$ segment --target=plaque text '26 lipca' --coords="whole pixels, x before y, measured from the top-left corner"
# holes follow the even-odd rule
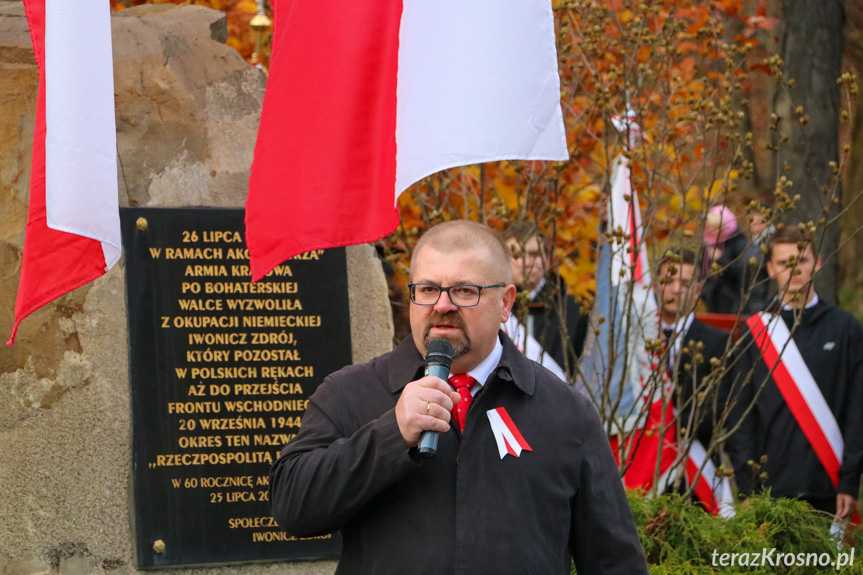
[[[132,462],[134,497],[133,525],[136,566],[140,568],[337,557],[340,542],[334,536],[296,540],[283,533],[269,516],[267,472],[280,450],[298,431],[308,399],[326,375],[350,363],[351,354],[345,249],[318,250],[287,260],[263,280],[251,285],[247,250],[243,238],[243,210],[197,208],[125,208],[121,210],[126,271],[133,429]]]

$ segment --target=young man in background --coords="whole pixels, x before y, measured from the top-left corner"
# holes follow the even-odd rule
[[[767,270],[777,284],[781,308],[751,316],[744,327],[740,342],[741,353],[735,364],[734,421],[740,421],[740,428],[726,443],[726,450],[732,459],[740,493],[748,494],[760,486],[769,487],[773,496],[803,499],[818,509],[846,519],[855,511],[863,461],[863,419],[859,413],[863,400],[863,329],[853,316],[820,299],[814,289],[813,279],[822,264],[809,239],[797,227],[784,227],[775,233],[767,243]]]

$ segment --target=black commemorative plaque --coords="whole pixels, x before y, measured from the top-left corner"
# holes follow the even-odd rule
[[[318,250],[289,259],[259,282],[251,285],[242,210],[195,208],[123,208],[121,214],[125,259],[129,332],[132,433],[133,530],[136,567],[140,569],[263,561],[319,559],[338,556],[341,544],[336,535],[296,540],[279,529],[268,512],[268,469],[284,445],[297,433],[308,399],[326,375],[350,363],[351,354],[345,249]]]

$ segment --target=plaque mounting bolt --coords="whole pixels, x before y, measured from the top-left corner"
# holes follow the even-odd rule
[[[141,231],[145,231],[147,229],[148,225],[147,219],[143,217],[139,217],[136,222],[136,224],[137,228]]]
[[[153,550],[156,554],[160,554],[164,552],[166,547],[164,541],[160,539],[155,541],[153,545]],[[143,220],[146,228],[146,221],[142,218],[138,219],[139,227],[141,220]]]

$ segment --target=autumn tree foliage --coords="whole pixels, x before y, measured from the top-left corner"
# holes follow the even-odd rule
[[[706,210],[717,203],[732,206],[743,228],[749,215],[761,211],[758,200],[772,205],[771,220],[810,224],[820,240],[827,225],[837,228],[837,210],[822,214],[822,206],[835,206],[841,195],[840,175],[847,161],[847,148],[832,158],[795,153],[814,134],[808,101],[818,100],[790,77],[779,53],[782,28],[767,0],[554,0],[561,90],[570,162],[499,162],[441,172],[415,185],[401,197],[402,227],[386,241],[397,268],[403,275],[411,246],[421,232],[438,221],[467,217],[501,229],[514,220],[533,220],[554,245],[553,262],[575,295],[589,299],[594,287],[594,249],[601,237],[600,208],[608,193],[613,159],[620,153],[631,159],[634,187],[639,193],[652,262],[670,246],[700,248]],[[842,120],[847,122],[856,88],[854,75],[836,73]],[[806,201],[807,178],[795,167],[804,160],[808,169],[829,174],[818,186],[819,202]],[[612,117],[630,114],[641,135],[620,133],[612,124]]]
[[[783,160],[787,139],[778,114],[771,109],[769,99],[755,102],[763,107],[752,111],[753,87],[769,83],[774,91],[793,91],[794,81],[784,73],[784,61],[773,51],[778,20],[768,15],[766,2],[671,0],[662,1],[594,0],[561,0],[554,2],[562,102],[570,159],[566,162],[505,161],[439,172],[410,188],[400,199],[402,223],[398,231],[383,242],[397,275],[405,281],[410,252],[419,235],[437,222],[458,218],[471,219],[501,230],[513,221],[533,221],[553,247],[551,266],[559,271],[585,310],[595,310],[596,247],[605,243],[626,249],[622,230],[604,224],[602,205],[608,197],[614,159],[623,154],[632,168],[632,188],[638,191],[645,233],[636,249],[646,250],[653,265],[671,247],[687,247],[701,253],[706,211],[715,204],[731,205],[745,228],[747,214],[762,213],[759,198],[773,204],[772,221],[803,222],[811,239],[826,221],[817,214],[795,212],[801,200]],[[695,396],[711,397],[730,369],[735,350],[732,342],[720,364],[702,367],[714,372]],[[756,158],[770,154],[778,171],[757,181]],[[781,120],[806,131],[806,110],[795,106]],[[644,385],[652,393],[667,384],[663,369],[655,368]],[[614,412],[600,410],[610,434],[625,433]],[[734,431],[726,409],[715,415],[716,427]],[[827,183],[826,204],[838,196],[839,178]],[[593,314],[590,329],[598,336],[606,318]],[[725,435],[718,432],[707,454],[716,454]],[[684,445],[690,437],[683,425],[677,425],[678,443]],[[656,355],[662,354],[661,342],[648,340],[645,345]],[[849,75],[838,78],[852,95],[854,78]],[[628,128],[620,132],[613,120],[629,117]],[[753,117],[768,117],[761,130],[753,126]],[[713,264],[700,277],[724,272]],[[577,385],[586,374],[575,373],[570,382]],[[730,475],[730,469],[719,466],[717,475]],[[606,373],[608,388],[618,384]],[[652,431],[662,435],[666,426]],[[841,164],[828,167],[839,172]]]
[[[774,26],[775,21],[758,14],[743,15],[740,0],[717,2],[670,1],[647,2],[563,0],[555,4],[563,108],[571,160],[565,163],[501,162],[451,170],[433,176],[411,188],[401,199],[402,229],[387,240],[390,245],[407,251],[421,231],[439,220],[470,217],[500,229],[513,220],[534,220],[554,242],[556,263],[575,295],[590,296],[595,266],[591,255],[598,238],[601,199],[607,194],[613,158],[622,153],[631,159],[634,185],[640,194],[651,250],[654,254],[668,243],[694,243],[703,225],[701,217],[709,203],[723,201],[738,190],[739,182],[752,174],[753,166],[745,159],[753,137],[740,129],[744,115],[738,106],[751,75],[765,72],[747,67],[746,56],[758,42],[756,31]],[[612,124],[611,118],[629,113],[642,134],[621,134]],[[743,32],[730,40],[726,36],[726,23],[731,17],[743,23]]]

